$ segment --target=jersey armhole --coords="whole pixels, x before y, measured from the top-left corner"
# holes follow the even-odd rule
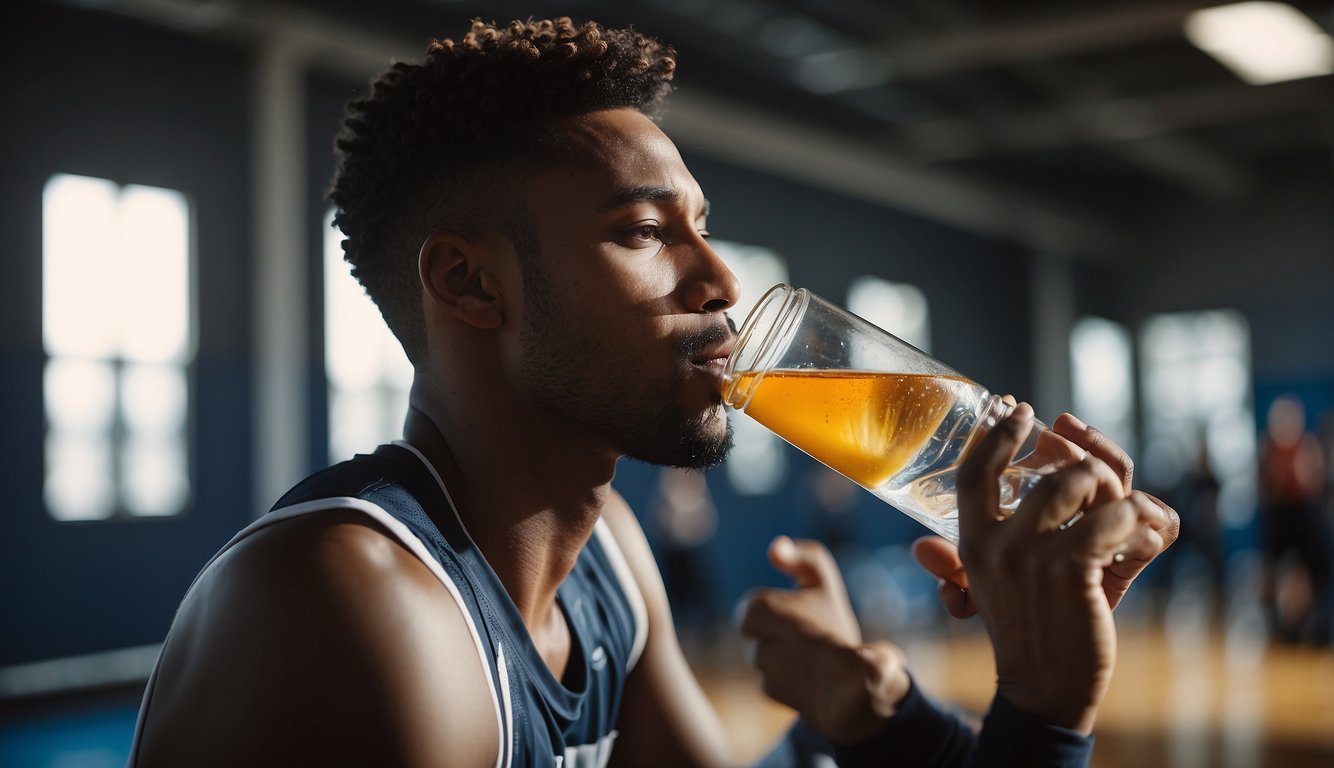
[[[599,518],[595,526],[594,531],[620,584],[630,608],[634,622],[634,637],[631,651],[627,663],[627,673],[633,670],[642,654],[647,640],[648,630],[648,620],[646,604],[638,584],[612,532],[604,519]]]

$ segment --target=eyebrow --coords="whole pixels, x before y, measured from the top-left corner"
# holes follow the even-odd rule
[[[625,206],[640,203],[657,203],[661,202],[676,203],[682,198],[680,192],[672,188],[660,186],[644,185],[624,189],[617,192],[601,206],[601,210],[612,210]],[[702,212],[702,216],[708,216],[710,209],[710,202],[705,198]]]

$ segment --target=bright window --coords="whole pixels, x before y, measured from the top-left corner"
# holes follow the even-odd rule
[[[925,295],[914,285],[891,282],[872,276],[860,276],[853,281],[848,292],[848,310],[864,319],[925,352],[930,352],[930,328],[928,307]]]
[[[1235,528],[1245,524],[1254,514],[1255,488],[1254,467],[1256,451],[1252,400],[1249,329],[1243,317],[1229,310],[1160,315],[1149,319],[1140,330],[1141,367],[1145,413],[1145,460],[1137,463],[1153,487],[1162,489],[1174,486],[1186,470],[1196,465],[1204,449],[1215,476],[1221,481],[1220,512],[1225,523]]]
[[[189,405],[188,368],[194,353],[191,277],[192,225],[188,201],[181,192],[61,173],[48,180],[43,193],[43,282],[44,403],[46,420],[44,500],[51,515],[61,521],[173,516],[184,511],[191,493],[187,433]]]
[[[1133,424],[1134,414],[1133,352],[1130,333],[1124,326],[1102,318],[1086,317],[1075,322],[1070,340],[1074,413],[1086,422],[1105,432],[1133,458],[1137,453]]]
[[[725,465],[726,477],[737,493],[745,495],[767,495],[777,492],[784,484],[787,476],[788,458],[782,440],[760,424],[741,412],[729,410],[734,437],[734,446]],[[765,292],[774,285],[788,280],[787,264],[783,258],[769,249],[714,239],[709,243],[736,276],[740,285],[740,298],[731,313],[739,328],[747,314]]]
[[[331,211],[326,217],[324,246],[325,352],[329,410],[329,457],[331,461],[345,460],[360,452],[368,452],[380,444],[401,437],[413,370],[400,344],[389,330],[376,307],[353,277],[343,257],[341,232],[333,227]]]

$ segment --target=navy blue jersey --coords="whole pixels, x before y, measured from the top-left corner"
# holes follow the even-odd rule
[[[557,602],[571,631],[571,652],[563,680],[556,680],[540,656],[512,600],[467,533],[439,476],[414,446],[398,441],[312,475],[287,493],[270,512],[237,535],[222,552],[260,528],[299,515],[334,509],[357,509],[380,523],[434,573],[465,615],[474,641],[474,649],[440,648],[441,656],[474,651],[487,671],[491,700],[478,705],[492,707],[500,724],[497,766],[554,766],[570,768],[605,765],[610,755],[625,681],[643,649],[648,629],[644,603],[627,565],[606,524],[600,520],[571,573],[557,590]],[[148,710],[154,681],[150,679],[140,716],[140,728]]]

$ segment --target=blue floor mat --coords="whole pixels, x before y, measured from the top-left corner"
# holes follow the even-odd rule
[[[137,705],[106,705],[69,711],[24,715],[8,715],[0,720],[0,766],[7,768],[124,768],[128,759],[137,713]]]

